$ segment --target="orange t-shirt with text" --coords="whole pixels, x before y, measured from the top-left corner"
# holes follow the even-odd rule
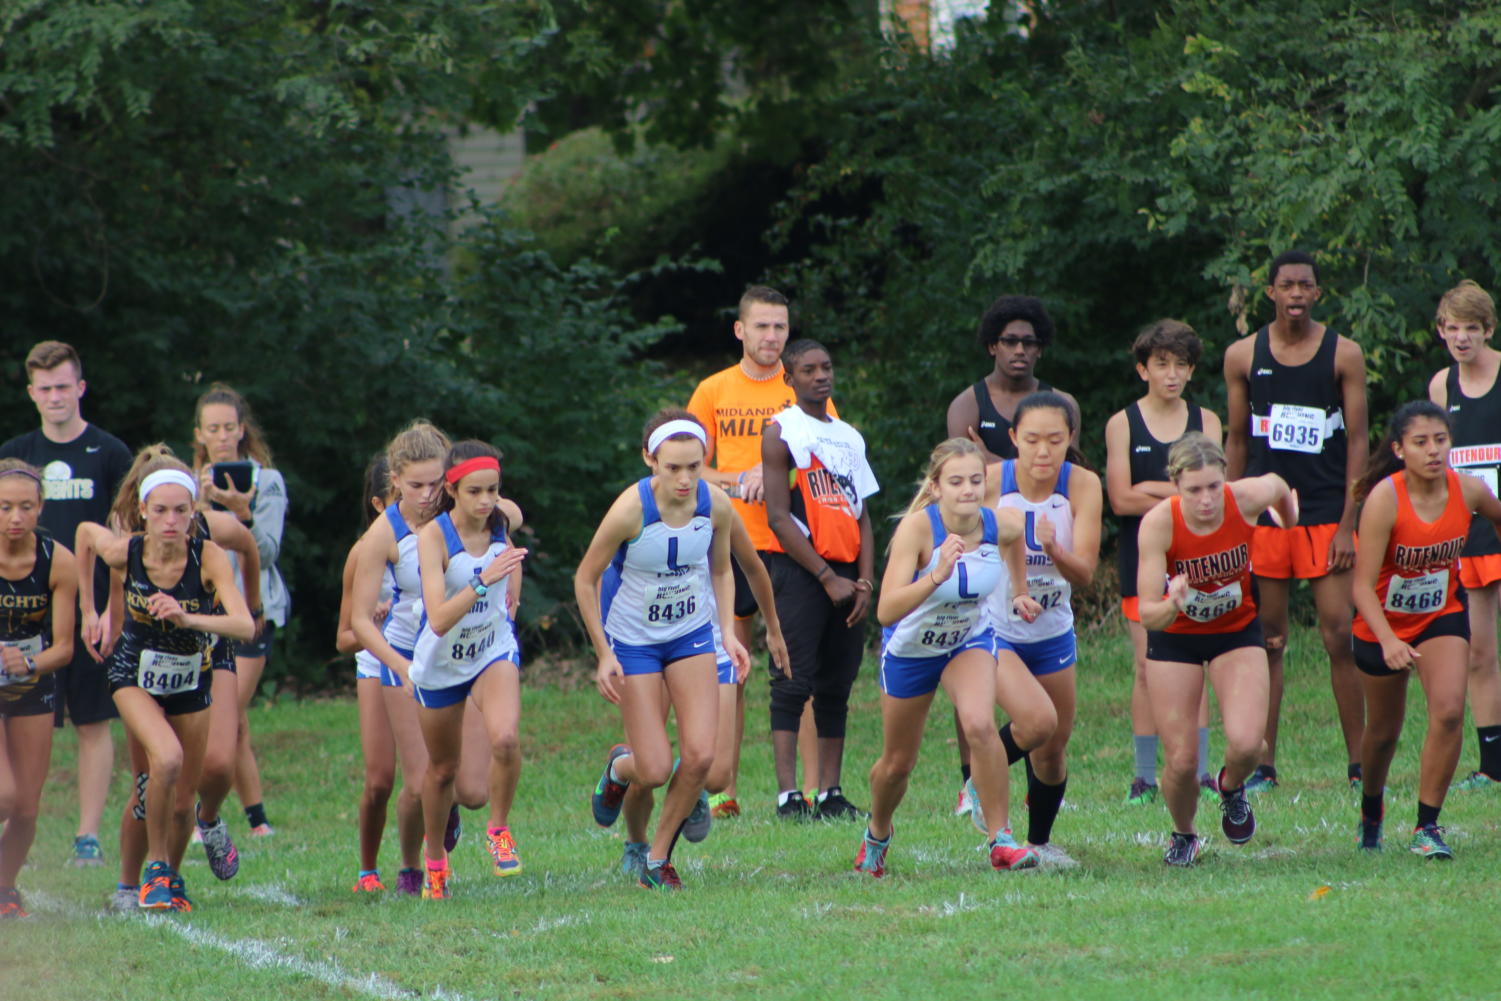
[[[751,379],[737,363],[701,380],[686,407],[708,430],[710,453],[714,468],[724,473],[739,473],[761,463],[761,433],[773,416],[795,403],[795,392],[785,381],[781,370],[765,380]],[[757,550],[768,551],[774,547],[774,537],[768,526],[765,506],[763,502],[749,503],[732,497],[732,505],[741,518]],[[838,417],[837,409],[831,400],[828,406],[829,416]]]

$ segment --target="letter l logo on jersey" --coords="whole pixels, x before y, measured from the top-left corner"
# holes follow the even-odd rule
[[[979,594],[970,592],[967,577],[967,568],[962,562],[957,566],[958,580],[958,592],[960,598],[971,599],[980,598]]]

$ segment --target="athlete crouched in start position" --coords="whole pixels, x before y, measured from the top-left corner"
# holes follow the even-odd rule
[[[1154,507],[1142,520],[1139,536],[1138,596],[1141,621],[1147,630],[1147,687],[1164,752],[1163,795],[1174,826],[1164,861],[1173,866],[1191,866],[1204,845],[1193,824],[1198,804],[1196,732],[1206,667],[1220,705],[1225,737],[1225,761],[1217,777],[1224,835],[1234,844],[1247,843],[1257,827],[1244,787],[1264,750],[1268,685],[1267,659],[1250,570],[1250,546],[1256,520],[1267,510],[1283,528],[1297,524],[1297,498],[1277,473],[1226,482],[1224,451],[1201,432],[1190,432],[1170,448],[1167,472],[1178,493]]]
[[[1501,504],[1481,479],[1457,473],[1449,467],[1450,427],[1443,409],[1424,399],[1399,408],[1388,433],[1356,490],[1365,499],[1360,517],[1354,585],[1354,655],[1363,683],[1369,721],[1364,735],[1360,848],[1381,849],[1384,788],[1403,722],[1409,676],[1416,671],[1426,696],[1428,725],[1421,755],[1416,823],[1409,849],[1430,860],[1453,858],[1437,820],[1460,755],[1469,659],[1469,619],[1459,581],[1459,557],[1467,542],[1474,513],[1488,520],[1501,534]]]

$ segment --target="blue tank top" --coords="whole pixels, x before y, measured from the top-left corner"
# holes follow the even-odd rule
[[[699,481],[694,513],[683,527],[671,527],[662,520],[648,477],[637,482],[642,511],[642,530],[634,539],[622,544],[602,580],[601,613],[606,635],[614,642],[637,646],[666,642],[688,634],[709,623],[713,606],[706,596],[709,591],[708,555],[713,536],[711,497],[706,483]]]
[[[945,654],[963,644],[975,631],[984,627],[985,600],[1001,582],[1005,572],[998,545],[997,519],[994,510],[982,508],[982,537],[978,546],[960,557],[949,576],[919,605],[896,623],[883,630],[883,654],[902,657],[931,657]],[[932,552],[927,563],[914,574],[914,581],[936,569],[941,544],[948,534],[936,504],[926,507],[932,536]]]

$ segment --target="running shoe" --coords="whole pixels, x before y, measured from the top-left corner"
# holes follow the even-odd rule
[[[1200,791],[1201,798],[1206,800],[1216,798],[1219,793],[1219,785],[1217,779],[1207,773],[1200,775],[1198,783]]]
[[[1382,833],[1383,819],[1379,817],[1373,820],[1365,816],[1362,811],[1358,827],[1358,847],[1364,851],[1377,852],[1381,851],[1383,847],[1383,838]]]
[[[710,811],[712,819],[725,819],[740,816],[740,808],[736,799],[721,793],[710,797]]]
[[[508,827],[488,832],[488,848],[494,864],[494,875],[502,877],[514,876],[522,872],[522,864],[517,853],[514,839]]]
[[[885,875],[885,858],[891,842],[891,836],[884,840],[875,840],[867,829],[862,838],[862,844],[854,861],[853,871],[866,873],[877,879]]]
[[[776,812],[779,819],[793,821],[804,821],[810,819],[812,811],[802,792],[794,789],[788,796],[785,802],[780,803],[776,808]]]
[[[681,831],[684,838],[691,843],[700,843],[709,835],[712,824],[712,814],[709,803],[709,798],[706,792],[701,791],[692,811],[684,822]]]
[[[426,868],[426,877],[421,892],[422,898],[426,900],[448,899],[451,895],[450,881],[452,877],[451,868],[446,865],[441,869]]]
[[[861,812],[843,796],[841,787],[834,786],[817,802],[814,815],[819,819],[828,820],[857,820]]]
[[[990,863],[996,871],[1018,871],[1036,868],[1040,862],[1036,849],[1030,846],[1017,846],[1011,831],[1008,827],[997,833],[988,845]]]
[[[91,834],[79,836],[74,839],[70,864],[75,867],[95,867],[102,866],[104,862],[104,856],[101,845],[97,837]]]
[[[1442,837],[1445,829],[1435,824],[1428,824],[1415,829],[1409,847],[1409,851],[1428,859],[1445,861],[1452,860],[1454,854]]]
[[[966,790],[968,794],[968,800],[970,807],[970,817],[973,824],[982,835],[989,837],[990,831],[982,807],[980,798],[973,784],[973,778],[966,781]]]
[[[1220,792],[1222,819],[1222,829],[1228,840],[1235,844],[1243,844],[1249,841],[1256,831],[1256,824],[1253,812],[1246,795],[1246,785],[1238,789]]]
[[[352,889],[356,893],[369,893],[382,892],[386,889],[381,882],[377,871],[370,871],[359,875],[357,882]]]
[[[1155,802],[1159,794],[1159,784],[1149,782],[1139,776],[1133,779],[1125,803],[1129,805],[1147,805]]]
[[[1170,843],[1164,855],[1165,864],[1178,867],[1191,867],[1198,861],[1203,845],[1203,840],[1196,835],[1173,832],[1171,836]]]
[[[420,870],[413,868],[404,868],[399,870],[396,885],[396,892],[401,895],[418,896],[422,894],[422,876]]]
[[[1258,765],[1251,775],[1245,782],[1243,787],[1247,794],[1255,794],[1274,789],[1278,787],[1279,783],[1276,775],[1265,771],[1265,766]]]
[[[966,780],[959,790],[958,796],[954,812],[954,817],[961,817],[970,813],[972,801],[971,796],[972,784],[970,780]]]
[[[1501,787],[1501,782],[1482,771],[1473,771],[1465,778],[1454,784],[1453,789],[1457,791],[1484,791]]]
[[[1030,846],[1037,856],[1039,868],[1047,868],[1067,869],[1077,867],[1079,863],[1063,849],[1050,842],[1040,845]]]
[[[445,827],[443,841],[446,852],[453,852],[461,836],[462,830],[461,819],[458,805],[454,803],[451,807]]]
[[[177,872],[173,871],[169,881],[169,888],[171,895],[171,909],[180,912],[189,912],[193,911],[192,902],[186,893],[183,879]]]
[[[143,881],[138,893],[137,905],[139,909],[152,910],[167,910],[173,907],[172,889],[170,885],[173,873],[164,861],[152,861],[146,868]]]
[[[213,824],[206,827],[199,822],[194,824],[194,829],[202,835],[202,842],[209,865],[215,877],[222,881],[229,880],[237,874],[239,861],[237,850],[233,843],[225,820],[221,815]]]
[[[263,823],[251,827],[249,832],[252,837],[260,838],[273,836],[276,833],[274,828],[268,823]]]
[[[117,883],[117,887],[110,896],[107,905],[107,910],[118,913],[132,913],[139,909],[140,886],[129,886]]]
[[[610,827],[617,820],[628,784],[614,781],[611,777],[611,767],[617,759],[629,753],[628,747],[623,744],[616,744],[608,751],[604,769],[591,799],[591,804],[594,820],[600,827]]]
[[[17,889],[13,887],[0,888],[0,919],[9,918],[25,918],[30,916],[23,906],[21,897]]]
[[[671,862],[662,862],[655,864],[648,863],[643,869],[640,879],[640,886],[644,888],[672,891],[682,890],[682,883]]]
[[[643,879],[648,859],[649,843],[625,841],[621,864],[621,870],[623,874],[634,878],[639,882]]]

